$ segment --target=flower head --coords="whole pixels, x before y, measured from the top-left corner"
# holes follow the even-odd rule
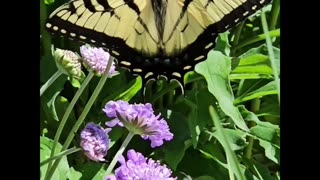
[[[110,58],[110,54],[107,52],[106,52],[101,48],[99,48],[91,47],[87,45],[84,45],[80,47],[80,52],[83,59],[84,65],[87,69],[92,71],[96,74],[98,75],[102,75],[104,73],[107,66],[108,62]],[[115,66],[113,61],[110,69],[109,72],[109,77],[113,76],[117,74],[117,71],[115,71]]]
[[[168,125],[166,121],[162,118],[160,118],[160,113],[157,117],[154,113],[151,103],[141,104],[130,104],[127,102],[120,100],[118,101],[112,101],[108,102],[103,110],[109,118],[115,118],[111,121],[106,123],[107,126],[112,127],[116,125],[124,126],[132,133],[141,135],[143,139],[151,139],[151,147],[155,147],[163,145],[163,140],[169,141],[173,138],[173,134],[171,133]]]
[[[161,165],[159,161],[156,161],[150,158],[150,159],[145,158],[142,154],[131,149],[127,152],[127,156],[128,160],[126,162],[124,157],[122,155],[119,159],[120,164],[121,162],[121,166],[115,170],[115,176],[109,176],[105,179],[108,180],[129,180],[127,179],[136,180],[174,180],[178,178],[171,177],[172,171],[164,165]]]
[[[104,129],[100,126],[93,123],[89,123],[81,133],[81,140],[80,144],[86,156],[90,159],[94,161],[105,161],[104,157],[105,157],[109,148],[110,140],[108,134],[109,130],[111,129]]]
[[[54,53],[54,55],[56,63],[57,66],[60,71],[69,76],[79,79],[82,77],[81,64],[79,59],[81,58],[78,55],[73,52],[68,50],[56,49]]]

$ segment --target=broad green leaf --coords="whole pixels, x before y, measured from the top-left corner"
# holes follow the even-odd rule
[[[82,178],[80,179],[92,179],[99,180],[105,179],[101,177],[101,173],[105,171],[106,171],[106,165],[102,163],[97,162],[93,162],[91,161],[83,164],[77,168],[80,173],[82,173]],[[100,176],[100,179],[99,178]]]
[[[273,161],[274,162],[278,164],[280,164],[280,147],[273,144],[268,141],[265,141],[261,139],[259,139],[259,144],[265,149],[265,153],[266,157]]]
[[[70,82],[72,86],[76,88],[80,88],[81,84],[82,83],[78,82],[80,81],[75,78],[70,78]]]
[[[57,98],[55,100],[55,110],[59,119],[59,123],[61,121],[64,114],[65,114],[66,110],[69,105],[70,104],[66,98],[61,96],[57,96]],[[76,117],[74,111],[72,110],[68,118],[67,123],[66,123],[64,128],[67,129],[72,129],[72,128],[76,121]],[[61,132],[63,133],[62,134],[60,140],[62,142],[64,142],[65,138],[68,136],[70,132],[65,130]]]
[[[223,149],[222,151],[219,146],[216,144],[212,143],[208,144],[208,143],[201,147],[203,149],[199,151],[204,154],[206,156],[212,159],[218,163],[227,170],[228,170],[228,165],[227,165],[225,157],[224,152],[222,153]],[[243,165],[240,165],[240,171],[246,176],[247,180],[258,180],[258,178],[254,175],[251,173],[247,171],[248,167]]]
[[[250,129],[250,133],[253,135],[254,135],[260,139],[270,142],[273,142],[275,145],[277,142],[277,137],[278,139],[277,133],[278,135],[277,129],[274,129],[272,128],[259,125],[258,125],[256,126],[255,126]]]
[[[182,160],[178,167],[177,171],[182,172],[186,172],[191,176],[194,178],[196,177],[203,176],[210,176],[215,178],[216,179],[221,179],[221,180],[225,179],[229,179],[228,176],[228,172],[226,168],[222,166],[210,157],[204,154],[199,152],[200,151],[192,148],[190,148],[186,151],[185,155]]]
[[[273,78],[272,75],[262,74],[247,74],[243,73],[245,74],[230,74],[230,80],[241,79],[271,79]]]
[[[193,71],[189,71],[191,72],[186,73],[184,77],[184,81],[186,85],[187,84],[191,82],[197,81],[204,78],[202,77],[204,76],[202,76],[197,73]]]
[[[210,115],[208,111],[209,106],[214,104],[216,101],[214,97],[212,95],[208,90],[207,88],[199,90],[195,90],[193,96],[190,96],[186,97],[185,102],[191,100],[189,101],[191,102],[187,104],[193,103],[191,112],[189,116],[188,117],[188,123],[191,134],[193,146],[195,148],[197,147],[199,136],[202,130],[208,126],[208,124],[213,124],[210,120]],[[194,103],[192,102],[191,101],[194,101]]]
[[[140,89],[141,91],[142,84],[142,80],[140,76],[137,77],[137,78],[133,80],[129,83],[125,85],[124,85],[116,90],[109,96],[104,99],[102,104],[105,105],[108,101],[113,100],[115,101],[120,99],[126,101],[132,100],[130,99],[137,94]]]
[[[226,135],[225,130],[220,123],[220,119],[217,113],[213,107],[214,106],[210,106],[209,109],[210,114],[215,126],[217,129],[217,133],[219,133],[219,139],[217,138],[223,147],[226,153],[227,160],[228,164],[229,176],[230,180],[234,175],[240,180],[245,179],[244,172],[241,172],[241,169],[240,164],[235,153],[232,149],[231,147],[230,138]]]
[[[261,139],[272,141],[275,136],[279,135],[280,131],[280,129],[278,125],[275,125],[268,122],[260,121],[257,115],[256,115],[252,112],[248,111],[245,107],[245,106],[242,105],[238,107],[243,117],[246,121],[253,121],[258,125],[256,126],[255,126],[250,129],[250,133],[252,133],[254,131],[258,137],[263,138]],[[263,129],[264,127],[265,129],[265,130]],[[262,132],[263,130],[265,132]],[[260,130],[261,132],[259,132]]]
[[[248,180],[253,179],[262,180],[274,180],[274,179],[271,175],[271,173],[268,168],[267,165],[263,165],[254,160],[250,160],[244,157],[242,159],[247,171],[246,170],[246,175]],[[250,177],[252,178],[248,178],[248,176]]]
[[[51,113],[51,111],[48,106],[47,103],[49,101],[46,97],[42,96],[40,100],[40,126],[42,130],[46,132],[46,136],[49,137],[54,137],[57,129],[59,125],[59,122],[54,119]]]
[[[214,146],[210,148],[212,149],[208,149],[208,147],[211,145],[203,147],[202,147],[203,149],[198,151],[200,152],[205,156],[212,159],[218,163],[218,164],[226,169],[228,169],[227,162],[226,164],[225,154],[222,153],[221,150],[217,144],[215,144],[211,143],[212,146]]]
[[[47,104],[48,108],[49,106],[50,112],[54,120],[59,121],[60,121],[56,111],[55,103],[56,105],[56,99],[60,93],[61,92],[57,92],[52,96],[52,100],[51,98],[50,100]]]
[[[234,98],[232,90],[230,86],[229,75],[231,68],[231,58],[223,55],[221,52],[214,51],[210,51],[208,55],[208,59],[205,61],[200,63],[195,66],[195,71],[203,75],[208,83],[208,89],[215,97],[217,99],[222,110],[226,115],[230,116],[236,125],[244,131],[248,131],[248,128],[243,119],[240,113],[237,108],[233,105],[234,101]]]
[[[181,161],[184,155],[185,151],[186,148],[184,143],[183,142],[175,141],[166,146],[164,150],[165,152],[165,154],[164,159],[167,164],[174,170],[176,170],[177,167]]]
[[[105,179],[104,175],[106,172],[106,168],[105,164],[102,166],[101,167],[94,177],[93,176],[92,180],[104,180]]]
[[[74,87],[76,88],[80,88],[81,85],[84,80],[85,80],[86,76],[82,70],[81,72],[81,79],[77,79],[72,77],[69,77],[70,84]]]
[[[230,129],[224,128],[223,131],[226,137],[227,135],[228,139],[228,140],[231,147],[232,151],[240,150],[247,146],[246,137],[246,133],[242,131],[235,129]],[[216,131],[212,133],[213,136],[221,142],[222,140],[221,134]]]
[[[258,89],[270,82],[270,80],[266,79],[247,79],[245,80],[241,80],[239,83],[236,95],[235,97],[237,98],[238,97],[244,96],[249,93]]]
[[[113,147],[113,146],[116,142],[118,140],[122,137],[123,133],[123,128],[116,126],[114,127],[113,127],[111,132],[109,132],[109,137],[111,141],[109,145],[109,149]]]
[[[231,45],[230,47],[228,36],[230,33],[229,31],[225,31],[227,32],[221,33],[219,34],[217,40],[216,46],[214,48],[215,51],[219,51],[225,55],[228,56],[230,55],[230,49]]]
[[[271,160],[278,164],[280,164],[280,130],[279,126],[271,124],[272,123],[260,121],[257,116],[253,113],[247,110],[246,110],[244,106],[239,106],[240,111],[244,117],[244,119],[250,121],[254,121],[257,125],[252,127],[250,130],[250,134],[253,135],[254,138],[258,140],[260,145],[265,149],[265,155]]]
[[[44,0],[45,4],[48,5],[53,4],[55,0]]]
[[[277,94],[276,82],[274,81],[272,81],[262,87],[256,90],[241,96],[236,98],[234,101],[235,104],[238,104],[245,101],[251,100],[256,98],[260,98],[264,96],[275,94]]]
[[[82,173],[77,171],[72,167],[71,167],[68,173],[67,178],[71,180],[81,179],[82,175]]]
[[[162,117],[167,120],[170,130],[174,135],[173,140],[164,143],[163,151],[165,152],[164,159],[166,163],[167,164],[174,170],[175,170],[182,159],[184,157],[185,151],[190,145],[185,143],[191,138],[189,137],[190,133],[188,129],[187,120],[187,119],[179,113],[174,112],[170,110],[168,110],[162,113]]]
[[[261,99],[261,103],[260,108],[256,113],[257,116],[265,116],[280,117],[280,109],[278,101],[277,96],[266,96],[265,98]]]
[[[231,75],[233,79],[243,79],[244,74],[245,75],[251,79],[248,75],[253,75],[263,77],[260,75],[273,75],[273,71],[270,62],[266,45],[264,44],[256,48],[253,48],[249,50],[245,53],[243,55],[239,56],[239,62],[238,66],[234,69],[232,70]],[[280,73],[280,51],[277,47],[273,47],[276,63],[278,72]]]
[[[120,99],[125,101],[129,101],[132,97],[136,95],[139,90],[141,89],[142,85],[142,80],[140,76],[138,76],[133,82],[132,84],[131,82],[127,85],[129,85],[129,88],[125,88],[128,90],[124,91],[115,98],[115,100],[120,100]]]
[[[53,140],[50,139],[46,137],[40,137],[40,162],[41,162],[49,158],[50,156]],[[52,180],[57,180],[66,179],[69,168],[68,162],[66,156],[64,156],[61,160],[59,164],[52,177]],[[43,180],[45,176],[45,174],[47,170],[48,164],[46,164],[40,167],[40,179]],[[62,147],[61,144],[58,143],[56,147],[56,152],[61,151]]]
[[[273,180],[276,178],[272,177],[272,176],[269,169],[265,166],[264,165],[259,163],[259,162],[254,161],[253,163],[255,164],[253,165],[260,178],[260,179],[267,180]]]

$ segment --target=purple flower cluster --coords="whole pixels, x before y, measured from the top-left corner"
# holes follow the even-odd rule
[[[104,157],[105,157],[109,148],[110,141],[109,139],[108,132],[112,129],[104,129],[100,126],[93,123],[89,123],[81,133],[81,140],[80,144],[83,150],[85,155],[90,159],[94,161],[105,161]]]
[[[112,101],[108,102],[103,110],[109,118],[115,118],[111,121],[106,123],[107,126],[112,127],[116,125],[124,126],[132,133],[141,135],[143,139],[147,139],[151,140],[151,147],[153,148],[162,145],[164,140],[169,141],[173,139],[173,135],[170,131],[169,127],[166,121],[162,118],[160,118],[160,113],[157,117],[155,114],[150,103],[142,104],[130,104],[127,102],[121,100],[117,101]]]
[[[110,58],[110,57],[109,53],[105,52],[102,48],[99,48],[91,47],[87,45],[84,45],[80,47],[80,51],[82,58],[83,58],[85,67],[97,74],[100,75],[102,75],[105,71],[107,65]],[[115,69],[115,64],[116,63],[112,62],[112,65],[109,71],[109,77],[116,75],[118,73]]]
[[[109,176],[105,179],[107,180],[161,180],[175,180],[178,178],[171,177],[172,171],[164,165],[161,165],[159,161],[154,161],[154,160],[150,158],[150,159],[145,158],[142,154],[131,149],[127,152],[127,156],[128,160],[126,162],[124,157],[122,155],[119,159],[120,164],[121,162],[121,166],[115,170],[115,176]]]

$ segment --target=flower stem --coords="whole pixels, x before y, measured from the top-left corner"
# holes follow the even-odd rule
[[[92,106],[98,96],[106,81],[108,77],[109,72],[113,61],[114,59],[112,56],[108,62],[106,69],[97,86],[89,100],[80,116],[77,121],[74,125],[67,138],[67,139],[64,144],[61,151],[63,151],[67,149],[72,141],[80,126],[81,125]],[[51,179],[51,178],[59,163],[61,159],[61,158],[56,160],[51,168],[46,175],[45,179],[47,180]]]
[[[234,39],[232,43],[232,45],[234,45],[238,44],[241,34],[243,27],[245,23],[244,21],[240,23],[237,27],[235,32]],[[232,48],[231,53],[231,55],[234,55],[236,53],[236,49]]]
[[[133,133],[129,132],[129,133],[123,143],[118,151],[109,165],[104,176],[105,177],[110,174],[119,158],[120,154],[121,156],[122,154],[130,141],[134,135]]]
[[[40,163],[40,167],[48,163],[49,163],[58,158],[62,158],[62,157],[76,152],[81,150],[81,148],[78,148],[74,147],[70,149],[69,149],[58,154],[45,160]]]
[[[271,62],[272,70],[273,68],[273,73],[276,83],[276,85],[278,93],[278,98],[279,104],[280,106],[280,82],[277,68],[274,56],[274,53],[272,44],[268,28],[268,26],[264,9],[262,9],[261,17],[262,25],[265,36],[268,51],[269,55],[269,58]],[[279,32],[280,34],[280,29]]]
[[[55,135],[54,140],[51,151],[50,158],[51,158],[54,156],[56,147],[57,144],[61,135],[63,129],[70,114],[71,113],[74,106],[77,101],[87,85],[88,85],[90,81],[94,75],[94,73],[92,72],[90,72],[78,90],[74,96],[72,100],[68,106],[59,125],[58,129]],[[49,164],[47,170],[49,170],[51,168],[52,162],[51,160]]]
[[[61,75],[62,75],[62,72],[59,70],[55,72],[50,78],[40,89],[40,96],[46,91],[49,86],[51,86],[52,83]]]
[[[252,151],[254,143],[254,141],[253,137],[249,136],[248,139],[249,143],[246,149],[246,157],[249,159],[251,159],[252,155]],[[257,112],[260,108],[260,104],[261,100],[259,99],[253,99],[251,102],[251,111],[253,112]],[[255,123],[252,121],[250,121],[249,126],[250,129]]]

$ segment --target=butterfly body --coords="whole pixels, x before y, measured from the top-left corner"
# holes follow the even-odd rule
[[[233,27],[247,17],[270,2],[272,0],[73,0],[63,5],[53,12],[46,23],[47,31],[75,40],[106,48],[118,61],[119,65],[128,69],[134,74],[141,75],[144,82],[149,80],[158,78],[158,76],[163,75],[169,79],[177,79],[182,85],[184,75],[188,72],[193,70],[195,65],[200,62],[205,60],[209,51],[215,47],[215,40],[219,33],[223,32]]]

